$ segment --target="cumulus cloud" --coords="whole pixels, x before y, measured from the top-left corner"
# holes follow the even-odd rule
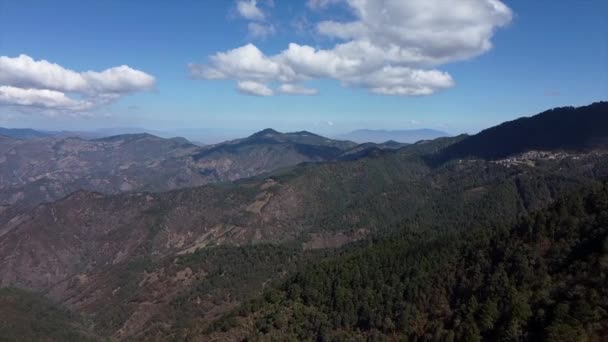
[[[87,110],[92,107],[92,103],[85,101],[80,101],[71,99],[61,92],[47,89],[27,89],[9,86],[0,86],[0,104],[37,107],[48,109],[66,109],[76,111]]]
[[[247,26],[249,37],[257,39],[264,39],[275,34],[276,30],[275,26],[267,21],[268,17],[264,11],[258,7],[258,0],[239,0],[236,4],[237,11],[240,17],[250,21]],[[271,0],[266,0],[265,5],[269,7],[273,7],[275,3]]]
[[[191,72],[194,77],[213,80],[220,79],[254,80],[260,82],[267,82],[273,80],[279,80],[283,82],[288,82],[294,80],[296,76],[294,71],[274,58],[269,58],[253,44],[247,44],[247,45],[224,52],[217,53],[210,58],[210,65],[191,64],[190,67]]]
[[[348,84],[359,85],[369,88],[374,93],[386,95],[399,95],[408,96],[429,95],[437,90],[452,87],[454,84],[452,77],[447,73],[436,70],[427,70],[413,69],[406,67],[399,67],[385,66],[383,68],[361,76],[357,75],[350,78],[344,82]]]
[[[320,48],[292,43],[284,50],[274,55],[268,56],[251,44],[211,56],[207,64],[191,64],[192,75],[204,79],[233,79],[239,82],[254,81],[269,87],[275,83],[292,84],[312,79],[335,79],[344,86],[363,87],[376,94],[407,96],[430,95],[439,90],[453,87],[455,82],[449,74],[436,68],[444,64],[469,59],[491,50],[494,32],[512,20],[512,11],[499,0],[460,0],[456,6],[452,0],[308,0],[309,8],[321,9],[337,3],[343,3],[350,8],[355,20],[343,22],[328,20],[317,23],[316,32],[333,40],[335,45],[327,48]],[[285,93],[284,86],[280,86],[279,92]],[[299,92],[303,95],[310,95],[305,92]]]
[[[242,94],[256,96],[271,96],[274,94],[273,90],[266,86],[265,84],[253,81],[242,81],[237,83],[237,88]]]
[[[124,65],[107,69],[100,72],[94,71],[77,72],[44,60],[36,60],[26,55],[21,55],[17,57],[0,56],[0,105],[25,106],[70,111],[86,111],[119,98],[124,95],[151,89],[155,84],[155,78],[143,72]]]
[[[257,6],[257,0],[242,0],[237,2],[237,10],[240,15],[244,18],[250,20],[264,20],[265,16],[263,12]]]
[[[358,18],[354,21],[346,22],[324,21],[318,24],[319,33],[334,38],[356,42],[370,42],[374,47],[390,52],[386,59],[395,63],[434,65],[471,58],[487,51],[492,47],[491,39],[496,28],[506,25],[512,18],[512,11],[499,0],[459,0],[457,4],[449,0],[414,0],[402,1],[346,0]]]

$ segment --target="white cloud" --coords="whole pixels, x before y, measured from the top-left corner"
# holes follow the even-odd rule
[[[90,88],[93,92],[106,94],[108,93],[123,94],[152,89],[155,84],[155,78],[141,71],[133,69],[123,64],[122,66],[110,68],[100,72],[89,71],[82,73]]]
[[[457,7],[452,0],[309,0],[308,7],[319,9],[340,2],[348,6],[356,19],[348,22],[324,21],[317,24],[317,32],[338,41],[330,48],[320,48],[292,43],[280,53],[268,57],[252,43],[226,52],[220,52],[212,56],[207,65],[191,64],[193,76],[206,79],[233,79],[239,81],[254,81],[266,85],[276,82],[291,84],[311,79],[335,79],[345,86],[364,87],[377,94],[408,96],[429,95],[439,90],[452,87],[455,83],[450,75],[435,68],[444,64],[472,58],[488,51],[492,46],[491,40],[496,29],[508,24],[513,16],[511,10],[499,0],[459,0]]]
[[[12,58],[5,56],[0,56],[0,84],[9,85],[26,88],[30,87],[52,89],[60,91],[81,91],[87,88],[87,82],[81,74],[64,68],[56,64],[51,63],[45,60],[37,61],[26,55],[22,55]]]
[[[249,20],[247,27],[250,38],[260,39],[264,39],[275,34],[276,30],[275,26],[271,23],[267,23],[267,16],[258,6],[258,0],[239,0],[236,4],[238,14],[243,18]],[[274,2],[271,0],[266,0],[264,4],[268,7],[274,7]]]
[[[271,96],[274,94],[273,90],[268,87],[262,83],[251,81],[242,81],[237,83],[237,89],[242,93],[246,95],[261,96]]]
[[[283,82],[287,82],[295,80],[296,76],[293,70],[286,65],[280,63],[275,59],[270,58],[265,55],[253,44],[247,44],[247,45],[225,52],[218,53],[211,57],[209,66],[197,64],[190,64],[191,73],[194,77],[213,80],[214,79],[228,79],[266,81],[279,80]]]
[[[248,27],[249,35],[254,38],[259,38],[263,39],[273,35],[277,32],[273,24],[263,24],[255,22],[249,22]]]
[[[370,89],[374,93],[386,95],[395,95],[410,96],[429,95],[440,89],[451,88],[454,84],[452,77],[447,73],[436,70],[427,70],[413,69],[405,67],[398,67],[387,66],[368,74],[352,76],[343,82],[350,85],[360,85]]]
[[[499,0],[459,0],[457,6],[451,0],[413,0],[403,1],[387,0],[383,1],[371,0],[344,0],[352,9],[358,18],[354,21],[344,22],[326,21],[319,23],[318,30],[321,34],[343,40],[370,42],[376,47],[390,52],[388,60],[397,63],[436,65],[474,57],[492,48],[491,39],[496,28],[506,25],[512,18],[512,11]]]
[[[84,101],[80,101],[71,99],[61,92],[53,90],[43,89],[35,89],[29,88],[27,89],[9,86],[0,86],[0,104],[36,107],[47,109],[65,109],[77,111],[87,110],[92,107],[92,103]]]
[[[21,55],[14,58],[0,55],[0,84],[26,88],[48,89],[66,92],[93,93],[129,93],[149,89],[155,85],[155,78],[141,71],[133,69],[125,65],[108,69],[101,72],[89,71],[79,73],[56,64],[43,60],[37,61],[26,55]]]
[[[265,19],[265,15],[257,6],[257,0],[242,0],[237,2],[237,10],[240,15],[244,18],[250,20],[258,20],[260,21]]]
[[[293,95],[316,95],[319,93],[317,89],[305,87],[293,84],[283,84],[278,88],[281,93]]]
[[[93,71],[77,72],[44,60],[36,60],[26,55],[22,55],[13,58],[0,55],[0,103],[5,105],[22,106],[28,106],[70,111],[85,111],[114,100],[124,95],[153,88],[155,84],[155,78],[141,71],[133,69],[125,65],[107,69],[101,72]]]

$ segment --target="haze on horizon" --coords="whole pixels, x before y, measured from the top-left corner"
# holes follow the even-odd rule
[[[464,0],[458,11],[453,11],[449,1],[380,1],[314,0],[291,2],[267,0],[158,2],[124,1],[85,2],[72,0],[51,2],[0,0],[0,126],[56,130],[92,130],[121,127],[177,133],[192,132],[227,138],[243,136],[268,127],[283,131],[306,130],[333,137],[356,129],[406,129],[431,128],[454,134],[475,132],[498,123],[563,105],[582,105],[605,99],[608,92],[608,25],[603,15],[608,12],[608,2],[597,0],[580,2],[560,1],[545,2],[484,0]]]

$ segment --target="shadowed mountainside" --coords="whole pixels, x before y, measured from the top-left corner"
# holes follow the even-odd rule
[[[447,160],[456,158],[475,157],[487,159],[497,159],[533,150],[542,151],[553,151],[557,150],[574,151],[583,151],[598,148],[608,148],[608,102],[598,102],[587,106],[579,107],[564,107],[552,109],[531,117],[522,118],[487,129],[447,148],[442,153],[441,160]]]
[[[65,309],[58,306],[41,295],[14,288],[1,288],[0,293],[0,340],[5,341],[71,341],[75,342],[86,341],[102,341],[95,336],[89,333],[81,320],[74,314]]]

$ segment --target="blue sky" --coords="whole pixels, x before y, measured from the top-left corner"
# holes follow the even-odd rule
[[[401,37],[398,43],[392,42],[390,33],[378,28],[346,33],[350,22],[374,25],[374,17],[364,18],[345,0],[287,1],[283,0],[244,2],[255,7],[254,12],[240,12],[237,1],[219,0],[193,1],[60,1],[0,0],[0,56],[6,57],[7,66],[16,65],[18,56],[26,55],[35,62],[44,60],[74,72],[101,71],[124,65],[135,79],[121,79],[119,89],[95,75],[87,78],[87,85],[77,88],[20,77],[21,69],[13,69],[12,77],[0,75],[0,86],[8,86],[21,97],[24,93],[14,89],[49,88],[70,106],[50,108],[11,97],[3,102],[0,92],[0,126],[48,129],[89,129],[133,126],[159,130],[197,129],[222,130],[238,135],[269,127],[285,131],[304,129],[330,135],[359,128],[400,129],[428,127],[446,130],[451,133],[474,132],[503,121],[562,105],[582,105],[608,99],[608,0],[503,1],[510,12],[479,14],[469,20],[478,22],[474,29],[492,28],[486,36],[493,47],[483,49],[466,41],[450,41],[454,35],[435,43],[409,36]],[[323,68],[323,59],[318,58],[315,71],[282,55],[291,42],[327,52],[336,58],[348,58],[334,47],[353,41],[370,41],[381,49],[395,43],[404,51],[423,51],[422,63],[407,59],[376,59],[378,72],[387,66],[408,71],[389,85],[382,83],[388,76],[380,72],[379,80],[367,72],[375,67],[362,67],[346,74]],[[249,53],[262,52],[265,62],[286,66],[296,74],[285,82],[285,73],[279,71],[259,78],[254,71],[238,69],[229,57],[219,61],[209,57],[248,45],[256,46]],[[454,26],[462,22],[438,16],[422,23],[400,29],[425,33],[448,29],[463,32],[471,27]],[[280,93],[284,82],[315,94],[310,96],[297,96]],[[417,23],[424,13],[416,13],[416,5],[402,11],[409,16],[401,21]],[[200,74],[193,73],[189,65],[194,64],[205,70]],[[338,23],[325,30],[319,28],[320,22]],[[470,0],[472,5],[498,0]],[[211,77],[210,71],[221,70],[220,77]],[[411,76],[410,70],[421,71],[421,77]],[[254,32],[252,26],[260,27],[264,32]],[[154,80],[144,79],[138,72],[144,73]],[[383,6],[383,1],[376,1],[374,7]]]

